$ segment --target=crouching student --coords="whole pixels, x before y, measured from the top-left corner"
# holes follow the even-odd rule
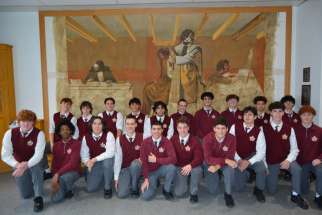
[[[179,197],[181,197],[187,193],[188,189],[188,179],[190,176],[190,182],[189,186],[190,190],[190,202],[194,203],[198,202],[198,188],[200,180],[202,176],[202,168],[203,156],[201,144],[197,140],[195,137],[190,134],[189,129],[189,119],[185,117],[182,117],[177,120],[177,126],[176,126],[178,134],[172,137],[171,141],[173,144],[176,153],[177,161],[176,165],[177,169],[176,174],[174,185],[174,194]]]
[[[55,134],[60,137],[59,141],[55,142],[53,146],[53,154],[52,167],[51,171],[53,174],[51,185],[52,191],[52,201],[56,203],[63,201],[64,199],[68,199],[72,198],[74,194],[73,189],[74,183],[79,179],[80,175],[80,150],[81,146],[80,141],[72,138],[73,134],[74,136],[75,129],[74,125],[68,120],[63,120],[55,127]]]
[[[315,202],[320,209],[322,209],[322,129],[318,126],[313,123],[313,119],[316,114],[316,112],[313,107],[309,106],[304,106],[299,109],[299,114],[301,121],[295,128],[295,132],[298,144],[299,150],[299,154],[297,158],[297,161],[302,168],[301,187],[302,193],[306,194],[309,190],[309,184],[310,172],[314,173],[316,178]]]
[[[259,127],[255,126],[255,120],[257,112],[255,107],[248,106],[244,108],[243,113],[243,121],[238,122],[233,125],[230,130],[230,134],[234,135],[236,138],[236,150],[235,159],[238,163],[238,168],[236,168],[235,181],[235,186],[237,191],[241,191],[245,188],[249,175],[248,169],[252,169],[256,174],[256,178],[255,187],[253,192],[258,202],[265,202],[265,197],[263,193],[265,186],[266,175],[267,171],[265,163],[266,144],[265,139],[263,132]]]
[[[84,164],[86,168],[85,172],[86,176],[86,187],[88,192],[95,192],[100,189],[102,184],[104,185],[104,198],[108,199],[112,197],[113,168],[114,164],[115,144],[114,135],[110,132],[106,132],[103,122],[103,118],[94,116],[91,118],[90,133],[84,136],[81,146],[81,159]]]
[[[157,121],[153,121],[151,127],[151,132],[152,136],[148,138],[144,139],[141,147],[140,156],[141,162],[142,160],[144,181],[141,186],[142,198],[145,200],[151,200],[155,196],[157,188],[157,182],[160,177],[164,177],[165,180],[163,188],[163,194],[167,200],[173,200],[173,195],[171,191],[171,186],[174,180],[176,172],[176,168],[175,166],[176,160],[176,156],[175,151],[171,142],[167,138],[162,136],[162,124]]]
[[[29,110],[23,110],[18,113],[17,117],[18,127],[10,129],[5,133],[2,144],[1,156],[3,161],[14,169],[12,175],[15,179],[19,192],[20,190],[21,197],[25,199],[34,197],[34,211],[39,212],[43,210],[43,170],[41,162],[40,162],[43,156],[46,143],[44,133],[38,129],[34,127],[36,119],[36,114]]]
[[[234,200],[232,196],[232,189],[234,178],[235,170],[237,166],[237,163],[234,158],[236,151],[236,140],[234,136],[228,133],[228,124],[226,120],[223,116],[218,116],[213,125],[213,131],[211,132],[203,138],[203,148],[205,163],[205,177],[206,185],[210,193],[214,194],[218,193],[219,178],[218,171],[221,170],[223,174],[224,183],[225,187],[225,191],[224,195],[226,206],[230,208],[234,206]]]
[[[266,178],[266,185],[267,189],[270,194],[275,194],[277,190],[278,180],[278,175],[281,170],[286,170],[290,171],[292,180],[292,186],[291,201],[295,203],[299,207],[303,209],[308,209],[308,205],[305,200],[301,196],[301,177],[302,169],[296,161],[299,152],[296,137],[293,128],[288,124],[283,122],[282,118],[284,114],[284,105],[280,102],[274,102],[269,105],[269,110],[271,115],[271,119],[270,123],[263,126],[263,129],[266,142],[266,159],[268,166],[268,174]]]
[[[132,197],[139,198],[139,189],[138,185],[141,174],[141,169],[142,163],[140,159],[140,151],[141,145],[143,141],[143,134],[135,132],[137,125],[136,116],[128,115],[125,120],[125,133],[116,139],[116,148],[114,170],[114,174],[115,188],[118,194],[118,198],[125,198],[131,194]]]

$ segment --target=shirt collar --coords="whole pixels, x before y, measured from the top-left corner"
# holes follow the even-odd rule
[[[312,122],[309,126],[304,126],[302,122],[302,126],[307,129],[311,128],[313,124]]]
[[[212,107],[208,107],[210,108],[204,106],[203,109],[203,110],[207,112],[209,110],[211,113],[213,109]]]
[[[68,112],[64,113],[60,112],[60,116],[65,116],[67,118],[69,116],[70,112]]]
[[[101,138],[103,133],[102,132],[97,136],[93,133],[92,132],[92,136],[95,140],[96,138],[100,139]]]
[[[294,111],[292,109],[289,113],[285,108],[284,112],[289,115],[293,115]]]
[[[233,109],[232,108],[228,108],[229,111],[235,113],[237,110],[237,108]]]
[[[131,112],[131,115],[137,117],[139,116],[141,112],[139,110],[137,113]]]
[[[265,112],[261,113],[258,112],[257,116],[263,118],[265,116]]]
[[[182,139],[184,141],[184,145],[186,145],[188,141],[190,134],[189,134],[187,135],[185,136],[187,137],[181,138],[179,135],[179,138],[180,144]]]
[[[187,112],[183,112],[183,113],[179,111],[177,112],[179,115],[183,115]]]
[[[86,116],[82,116],[83,121],[85,121],[87,119],[88,122],[92,117],[91,113],[90,115]]]
[[[163,121],[165,117],[165,115],[161,116],[156,116],[157,120],[159,121],[159,120]]]
[[[106,110],[107,115],[113,115],[114,114],[114,110],[110,112]]]
[[[156,141],[157,143],[157,148],[159,146],[161,141],[162,137],[157,138],[159,139],[154,139],[152,136],[153,145]]]
[[[246,124],[247,123],[243,122],[243,126],[245,131],[246,127],[248,128],[247,132],[249,132],[254,128],[254,124],[251,126],[246,126]]]
[[[280,131],[283,125],[283,121],[282,120],[280,124],[276,124],[276,123],[272,121],[274,120],[270,120],[270,123],[273,129],[277,128],[275,127],[278,126],[278,131]]]
[[[22,136],[24,136],[24,134],[27,134],[25,136],[28,136],[33,130],[33,128],[26,132],[27,133],[23,133],[21,128],[19,129]]]
[[[133,142],[134,138],[135,140],[136,134],[135,132],[132,136],[130,136],[126,133],[125,134],[125,138],[126,136],[127,140],[131,141],[130,140],[131,137]]]

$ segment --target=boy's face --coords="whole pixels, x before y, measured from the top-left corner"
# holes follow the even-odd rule
[[[251,112],[249,111],[243,114],[243,116],[244,122],[248,124],[254,124],[255,119],[255,115]]]
[[[115,104],[114,104],[112,100],[107,100],[105,104],[105,107],[107,111],[110,111],[108,112],[114,111]]]
[[[131,118],[127,119],[126,118],[125,125],[126,132],[131,134],[134,133],[137,126],[136,120]]]
[[[262,112],[261,113],[265,111],[266,103],[263,101],[257,101],[255,105],[258,112]]]
[[[188,135],[189,131],[189,125],[188,127],[187,123],[178,123],[177,128],[178,133],[180,137],[184,137]]]
[[[68,113],[69,112],[71,108],[71,104],[68,102],[63,102],[60,104],[61,112],[64,113]]]
[[[212,101],[213,101],[211,98],[206,96],[206,97],[203,98],[203,105],[207,107],[210,107],[212,105]]]
[[[213,128],[213,130],[215,133],[215,137],[218,139],[223,139],[227,133],[228,131],[228,130],[227,126],[223,125],[219,125],[221,124],[217,125]]]
[[[231,100],[230,98],[227,102],[229,108],[233,108],[233,109],[237,107],[238,103],[237,99],[233,98]]]
[[[159,116],[163,116],[165,113],[165,109],[160,105],[158,106],[157,106],[156,110],[155,110],[157,115]]]
[[[130,103],[130,107],[131,111],[135,113],[140,111],[141,105],[136,103],[132,103],[131,105]]]
[[[33,127],[34,126],[34,122],[32,121],[19,121],[19,127],[21,128],[22,132],[26,132],[30,131]]]
[[[86,116],[91,114],[91,110],[88,106],[83,106],[85,107],[82,107],[81,111],[83,116],[84,114]]]
[[[97,134],[101,133],[103,129],[103,125],[101,120],[99,119],[95,119],[92,124],[92,131],[96,134]]]
[[[283,114],[284,116],[284,111],[281,109],[273,109],[270,114],[271,114],[272,120],[275,122],[280,123],[282,120]]]
[[[307,124],[311,124],[313,121],[314,115],[312,113],[306,112],[300,115],[300,116],[302,123]]]
[[[71,132],[70,128],[66,125],[62,125],[60,128],[60,135],[63,139],[67,139],[71,136]]]
[[[292,103],[293,102],[288,101],[284,102],[284,105],[285,109],[290,110],[292,110],[294,106],[294,104]]]
[[[155,139],[159,139],[161,137],[163,129],[162,128],[160,125],[153,125],[151,129],[151,133],[153,138]]]
[[[178,103],[178,111],[182,113],[186,112],[187,107],[187,103],[183,101],[182,101]]]

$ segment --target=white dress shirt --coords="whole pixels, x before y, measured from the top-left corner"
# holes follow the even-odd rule
[[[77,126],[77,120],[75,116],[73,116],[70,121],[74,125],[75,129],[74,136],[73,134],[73,139],[77,140],[79,136],[79,130]],[[55,133],[55,127],[54,116],[52,116],[50,120],[49,133],[55,134],[53,133]],[[65,115],[66,119],[70,113],[66,113],[64,114],[60,113],[61,115]]]
[[[266,148],[266,142],[263,130],[260,127],[260,131],[257,138],[256,143],[256,154],[254,155],[248,160],[252,166],[255,162],[263,161],[265,162]],[[235,128],[235,124],[231,126],[230,131],[229,133],[235,136],[236,136]],[[235,158],[236,159],[234,160],[239,161],[241,158],[236,151]],[[254,125],[250,127],[248,127],[247,133],[249,133],[254,127]],[[245,123],[244,122],[243,125],[244,131],[246,128],[247,127]],[[238,140],[236,140],[236,141],[238,145]]]
[[[115,153],[115,140],[114,135],[110,132],[108,132],[106,136],[105,148],[105,152],[104,152],[99,155],[95,157],[97,161],[100,161],[105,160],[105,159],[114,157]],[[81,159],[84,164],[86,164],[86,163],[90,158],[89,148],[86,141],[86,137],[84,136],[82,141],[81,148]],[[102,133],[96,137],[93,132],[92,134],[93,138],[98,137],[100,138],[102,135]]]
[[[291,128],[291,133],[289,138],[290,144],[290,151],[286,159],[287,160],[291,163],[291,162],[295,161],[298,155],[299,151],[296,138],[295,133],[293,128]],[[282,122],[279,124],[277,124],[271,120],[270,123],[274,131],[277,125],[278,127],[277,129],[279,133],[280,132],[283,126],[283,122]]]
[[[121,130],[123,130],[123,116],[121,112],[117,112],[116,119],[116,129],[123,131]],[[105,111],[107,115],[113,115],[114,113],[114,111],[108,112],[110,111]],[[102,118],[103,118],[103,113],[99,113],[98,116]]]
[[[187,143],[189,139],[190,135],[189,133],[184,137],[183,138],[179,136],[179,141],[180,145],[183,139],[183,145],[185,146]]]
[[[18,161],[16,161],[13,155],[13,144],[11,140],[12,133],[12,129],[8,129],[3,138],[1,156],[3,161],[10,166],[14,168],[17,165]],[[45,136],[42,130],[38,134],[37,141],[34,154],[28,161],[28,167],[30,168],[34,166],[40,162],[42,160],[46,144],[45,137]],[[27,136],[31,133],[33,129],[32,128],[29,132],[28,130]]]

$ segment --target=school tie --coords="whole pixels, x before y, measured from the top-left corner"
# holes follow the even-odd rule
[[[156,120],[161,124],[162,124],[162,120],[161,117]]]
[[[22,133],[22,135],[25,139],[28,135],[28,133]]]
[[[245,127],[245,131],[247,134],[250,128],[249,127]]]
[[[60,115],[61,120],[62,119],[65,119],[67,117],[64,115]]]
[[[279,132],[278,131],[279,126],[277,126],[279,125],[275,126],[275,132]]]
[[[210,110],[206,110],[207,112],[208,117],[210,114]]]
[[[95,136],[94,138],[96,142],[99,140],[99,137]]]
[[[157,148],[158,146],[158,142],[156,141],[154,141],[154,144]]]
[[[85,123],[89,121],[88,120],[86,117],[84,120]]]
[[[133,138],[131,136],[129,139],[130,144],[131,143],[133,143]]]
[[[181,139],[180,143],[181,141],[181,145],[184,145],[184,139]]]

